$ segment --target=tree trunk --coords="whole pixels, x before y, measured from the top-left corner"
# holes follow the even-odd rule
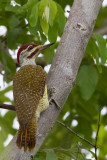
[[[47,79],[48,89],[53,88],[55,92],[54,94],[54,98],[61,108],[63,107],[66,100],[74,85],[77,73],[84,54],[85,50],[86,47],[94,26],[99,11],[103,0],[75,0],[70,13],[66,26],[56,53],[49,73]],[[53,126],[61,110],[57,109],[54,103],[52,103],[48,109],[42,113],[40,119],[38,120],[36,148],[32,152],[26,151],[28,152],[24,152],[23,149],[19,150],[16,145],[16,134],[10,143],[4,150],[1,155],[0,160],[28,160],[32,159],[32,155],[35,155]]]

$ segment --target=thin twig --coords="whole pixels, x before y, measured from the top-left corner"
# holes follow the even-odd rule
[[[95,147],[95,145],[91,143],[91,142],[84,138],[79,135],[66,125],[63,123],[57,120],[56,122],[60,124],[70,131],[71,132],[78,137],[92,146]]]
[[[15,111],[15,106],[6,104],[0,104],[0,108],[11,110]]]
[[[78,151],[79,151],[83,159],[84,160],[85,160],[85,158],[81,151],[80,145],[78,143],[77,145]],[[78,160],[78,156],[77,159]]]
[[[94,146],[95,150],[95,159],[98,160],[97,153],[97,143],[98,137],[100,126],[101,113],[101,107],[99,107],[99,115],[98,124],[96,136],[95,141],[95,148]]]

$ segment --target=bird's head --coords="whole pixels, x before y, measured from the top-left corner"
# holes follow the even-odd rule
[[[39,54],[41,52],[45,49],[49,47],[53,44],[55,43],[46,44],[44,45],[40,45],[32,43],[27,43],[29,44],[26,44],[20,47],[17,54],[17,62],[22,66],[30,64],[34,63],[33,64],[35,63],[35,59]]]

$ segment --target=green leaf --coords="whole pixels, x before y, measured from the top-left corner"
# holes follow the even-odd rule
[[[11,100],[7,97],[3,95],[0,93],[0,103],[9,102],[11,102]]]
[[[94,61],[98,69],[99,73],[103,72],[102,71],[102,69],[101,66],[102,68],[100,61],[100,53],[97,45],[96,44],[95,39],[94,41],[93,37],[91,37],[88,43],[86,50],[86,54],[89,54],[92,58],[96,60],[96,62]]]
[[[89,41],[86,49],[86,53],[87,53],[92,56],[92,57],[96,59],[96,62],[98,66],[99,64],[99,56],[100,56],[98,47],[97,46],[94,39],[91,37]]]
[[[43,51],[44,57],[45,60],[47,64],[51,64],[55,53],[54,50],[54,45],[50,47]]]
[[[63,9],[62,9],[60,5],[56,3],[57,5],[57,12],[56,19],[58,23],[59,27],[59,33],[62,34],[65,26],[66,20]]]
[[[51,0],[50,0],[49,7],[49,23],[52,27],[53,25],[53,23],[57,13],[57,6],[55,2]]]
[[[0,55],[0,60],[2,63],[4,67],[5,73],[5,78],[6,76],[8,80],[9,78],[12,79],[16,71],[16,65],[12,58],[8,55],[4,53],[1,52]]]
[[[107,155],[107,129],[106,131],[105,126],[101,125],[99,131],[98,138],[97,145],[100,149],[99,154],[99,158],[102,157],[102,159],[105,159],[105,155]]]
[[[56,155],[52,149],[48,149],[50,150],[46,150],[48,151],[46,156],[46,160],[58,160],[58,159]]]
[[[48,33],[49,25],[49,23],[52,27],[55,18],[56,16],[57,11],[57,7],[55,2],[51,0],[50,1],[44,0],[42,0],[40,3],[39,7],[39,11],[40,21],[42,29],[46,35]]]
[[[36,26],[32,27],[33,26],[29,25],[29,30],[31,34],[35,36],[36,39],[39,35],[38,36],[38,32],[40,29],[40,21],[38,19]],[[40,38],[41,37],[37,38],[40,39]],[[42,29],[41,28],[41,30],[42,30]]]
[[[95,68],[91,66],[89,66],[83,65],[80,69],[80,70],[77,77],[77,84],[79,85],[82,98],[85,100],[86,100],[90,99],[95,90],[98,80],[98,74]]]
[[[40,2],[39,9],[40,23],[43,31],[46,35],[48,32],[49,26],[48,21],[49,23],[49,10],[48,1],[47,0],[43,0]]]
[[[32,8],[31,13],[29,17],[29,21],[31,26],[33,27],[36,26],[38,19],[38,7],[39,3],[38,3]]]
[[[47,24],[49,21],[49,2],[46,0],[42,0],[40,3],[39,10],[39,14],[42,19],[46,20]]]
[[[53,0],[56,2],[64,9],[65,9],[67,5],[72,6],[73,2],[73,0]]]
[[[6,94],[4,93],[8,92],[12,90],[12,86],[8,86],[8,87],[1,91],[0,90],[0,94]]]
[[[51,27],[52,26],[49,27],[48,38],[50,42],[55,42],[57,39],[58,33],[58,29],[56,24],[55,24]]]
[[[25,5],[23,4],[27,3],[28,0],[22,0],[24,1],[20,0],[15,0],[15,2],[17,2],[18,4]]]
[[[10,30],[7,37],[7,43],[9,48],[13,49],[15,44],[17,40],[19,35],[21,34],[22,30],[21,28],[15,28],[14,30]]]
[[[44,33],[40,31],[41,38],[42,44],[46,42],[47,40],[46,36],[43,34]]]
[[[17,13],[16,12],[19,8],[20,10],[20,6],[15,5],[17,6],[15,6],[9,5],[5,7],[5,11]]]
[[[7,138],[8,134],[12,134],[13,135],[17,132],[15,131],[17,130],[12,128],[14,117],[15,119],[16,113],[15,112],[9,111],[4,115],[6,116],[2,117],[0,114],[0,128],[1,126],[0,134],[0,138],[1,136],[0,141],[0,152],[3,150],[4,146],[3,147],[3,143]]]
[[[9,22],[9,26],[11,29],[16,27],[20,22],[19,19],[14,16],[12,16]]]
[[[38,35],[36,25],[35,27],[31,27],[29,24],[29,30],[31,34],[37,37]]]
[[[93,151],[89,150],[88,151],[93,155],[91,156],[95,157],[95,153]]]
[[[28,2],[24,4],[24,5],[19,8],[17,13],[19,14],[23,14],[32,8],[38,1],[39,0],[28,0]]]
[[[100,52],[101,58],[101,64],[104,65],[107,60],[107,46],[106,41],[101,35],[95,34],[94,35],[95,39],[97,40],[98,46]]]
[[[44,33],[47,35],[49,29],[49,25],[45,19],[40,18],[41,27]]]
[[[71,160],[71,157],[66,156],[66,160]]]

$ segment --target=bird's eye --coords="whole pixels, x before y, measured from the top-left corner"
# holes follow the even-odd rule
[[[35,46],[29,46],[28,51],[32,50],[34,47]]]

